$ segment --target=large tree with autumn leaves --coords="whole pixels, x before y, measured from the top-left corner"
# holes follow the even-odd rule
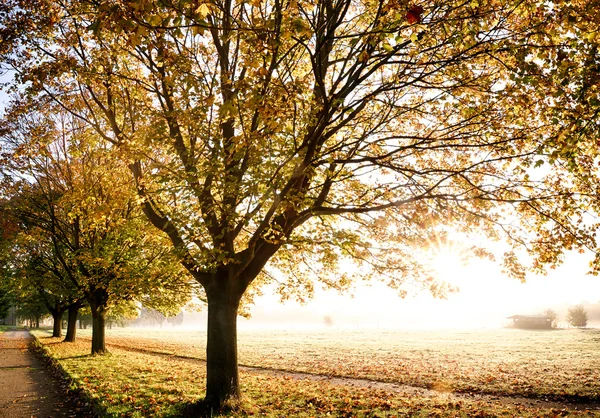
[[[205,406],[218,409],[239,395],[235,322],[242,297],[263,282],[274,279],[269,272],[286,270],[286,277],[277,277],[282,295],[310,293],[315,282],[345,290],[355,278],[377,275],[402,293],[413,283],[442,295],[448,288],[434,279],[414,255],[417,247],[445,240],[448,228],[498,237],[507,235],[516,245],[534,240],[535,266],[558,262],[564,245],[572,247],[589,225],[576,222],[582,217],[556,173],[535,170],[557,128],[541,115],[523,86],[531,82],[520,70],[540,51],[553,51],[557,42],[550,33],[564,4],[526,1],[437,1],[425,2],[353,0],[214,0],[117,0],[95,1],[4,0],[1,7],[2,62],[15,73],[15,97],[9,116],[15,118],[47,100],[72,114],[118,151],[134,177],[139,203],[149,221],[168,236],[182,263],[204,288],[208,303],[207,384]],[[525,272],[510,251],[503,260],[505,268],[521,278]],[[337,273],[336,265],[350,259],[358,266],[356,273]],[[520,212],[529,215],[531,224],[518,223]],[[545,231],[541,242],[527,231]],[[552,245],[542,252],[547,237],[552,236]],[[566,211],[551,203],[560,198]],[[486,255],[485,249],[474,248],[473,253]]]

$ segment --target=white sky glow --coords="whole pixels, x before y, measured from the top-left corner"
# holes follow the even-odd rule
[[[445,300],[436,299],[426,292],[401,299],[393,290],[380,283],[359,286],[352,297],[332,291],[318,290],[314,299],[304,306],[291,302],[280,304],[277,296],[265,289],[265,295],[256,300],[256,305],[250,310],[253,316],[250,320],[240,319],[240,329],[324,327],[324,317],[329,315],[335,328],[389,328],[393,329],[420,328],[498,328],[508,323],[507,316],[518,314],[538,314],[549,308],[554,309],[559,315],[559,325],[566,326],[564,319],[568,306],[584,302],[600,303],[600,277],[586,275],[589,260],[583,255],[569,254],[562,266],[544,276],[528,276],[526,284],[505,276],[498,265],[492,261],[476,259],[464,264],[448,253],[441,253],[437,268],[440,278],[460,287],[460,291],[449,295]]]

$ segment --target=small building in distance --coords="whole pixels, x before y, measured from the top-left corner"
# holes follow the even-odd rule
[[[512,327],[520,329],[552,329],[552,318],[544,315],[514,315],[507,318],[512,320]]]

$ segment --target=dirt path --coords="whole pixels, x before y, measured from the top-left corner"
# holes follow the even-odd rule
[[[397,393],[407,397],[416,396],[424,398],[442,398],[446,401],[458,402],[463,401],[475,401],[496,404],[522,406],[529,408],[552,409],[558,412],[571,410],[590,411],[600,418],[600,402],[557,401],[508,395],[496,395],[480,393],[468,393],[446,392],[412,386],[358,378],[340,377],[269,368],[239,365],[239,369],[250,373],[269,374],[298,380],[317,381],[325,381],[335,385],[367,388]],[[107,345],[126,350],[159,356],[171,357],[193,362],[206,362],[203,360],[192,357],[163,353],[116,344],[107,343]]]
[[[25,330],[14,330],[0,333],[0,418],[49,418],[82,417],[81,413],[66,400],[59,386],[43,367],[39,361],[29,350],[29,346],[32,336]]]

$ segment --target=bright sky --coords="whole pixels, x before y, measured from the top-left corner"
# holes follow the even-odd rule
[[[439,271],[440,277],[460,287],[460,292],[451,294],[446,300],[435,299],[426,292],[401,299],[394,291],[379,283],[359,288],[354,298],[331,291],[319,291],[314,300],[303,306],[292,302],[280,305],[276,296],[267,291],[252,310],[253,318],[249,320],[240,319],[240,329],[269,327],[284,328],[315,326],[324,326],[324,316],[329,316],[337,328],[488,328],[496,328],[505,325],[507,316],[518,314],[538,314],[552,307],[559,315],[559,320],[564,320],[568,306],[584,302],[600,303],[600,277],[586,275],[588,259],[584,255],[568,254],[564,265],[545,276],[529,276],[526,283],[504,276],[494,262],[483,260],[473,260],[466,265],[454,261],[449,253],[440,258]]]

